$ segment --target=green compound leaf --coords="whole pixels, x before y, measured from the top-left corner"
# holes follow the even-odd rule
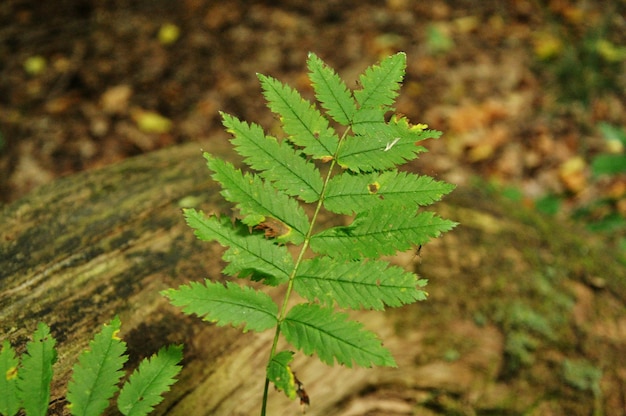
[[[347,320],[347,314],[334,312],[332,308],[328,308],[313,304],[300,304],[293,307],[288,313],[280,328],[287,341],[306,354],[316,353],[322,362],[332,366],[336,360],[340,364],[351,367],[355,364],[362,367],[370,367],[374,365],[396,367],[395,361],[388,350],[384,348],[375,334],[364,329],[361,323]]]
[[[79,361],[73,367],[72,378],[68,386],[68,393],[67,397],[72,415],[79,416],[98,416],[108,407],[109,401],[118,389],[116,386],[123,374],[122,368],[128,357],[124,355],[126,348],[126,344],[118,338],[121,322],[117,316],[107,324],[103,325],[101,332],[96,335],[89,345],[89,349],[82,352],[79,357]]]
[[[389,263],[384,261],[365,261],[342,262],[326,257],[318,257],[302,263],[294,282],[294,289],[301,295],[310,301],[318,300],[328,306],[332,306],[336,302],[339,307],[355,309],[363,308],[383,310],[386,305],[395,307],[427,299],[427,293],[419,288],[425,286],[427,280],[418,280],[417,276],[399,267],[389,267]]]
[[[205,280],[204,284],[197,282],[192,282],[187,285],[183,285],[176,289],[169,289],[160,293],[168,298],[172,304],[179,307],[188,315],[195,314],[207,321],[214,322],[219,326],[231,325],[235,327],[244,324],[243,332],[250,330],[260,332],[277,326],[278,307],[268,295],[248,287],[241,287],[234,283],[228,281],[225,286],[220,283]]]
[[[20,408],[20,401],[18,397],[18,385],[17,387],[19,361],[16,356],[14,350],[8,340],[5,340],[2,345],[2,349],[0,353],[0,393],[0,414],[7,416],[12,416],[16,414]]]
[[[229,133],[234,135],[233,143],[238,153],[245,157],[244,161],[251,167],[261,172],[260,175],[265,179],[272,182],[275,187],[289,195],[299,197],[305,202],[313,202],[318,200],[323,186],[322,180],[319,173],[314,164],[309,163],[291,147],[286,142],[280,143],[274,138],[265,135],[261,127],[253,123],[249,125],[230,115],[221,112],[224,125]]]
[[[252,275],[253,280],[265,279],[265,283],[274,286],[288,280],[289,274],[294,267],[293,259],[286,247],[277,245],[259,235],[251,235],[243,229],[234,227],[229,218],[206,217],[203,212],[192,209],[183,210],[187,224],[194,229],[197,238],[204,241],[218,241],[221,245],[229,248],[222,257],[229,265],[224,269],[224,273],[232,276],[237,274],[241,277]]]
[[[296,398],[296,385],[294,375],[289,365],[293,359],[294,352],[290,351],[281,351],[273,356],[270,361],[267,368],[267,377],[275,386],[278,391],[284,391],[286,396],[292,400]]]
[[[57,354],[54,348],[56,343],[55,339],[51,336],[49,327],[43,323],[39,323],[33,335],[33,340],[27,343],[27,352],[22,358],[22,367],[18,375],[18,388],[23,407],[27,415],[42,416],[47,414],[48,405],[50,394],[50,385],[53,373],[52,365],[56,360]]]
[[[371,209],[372,205],[377,203],[394,204],[415,204],[416,207],[429,205],[436,201],[440,200],[442,196],[452,191],[456,186],[443,182],[437,181],[430,177],[392,170],[380,173],[357,175],[346,173],[334,176],[329,182],[324,202],[324,207],[332,212],[349,215],[355,212],[361,212]]]
[[[309,77],[315,92],[316,97],[328,114],[336,121],[342,125],[347,126],[351,123],[357,110],[354,100],[351,93],[343,81],[339,77],[333,69],[329,67],[319,58],[313,53],[309,53],[307,65],[310,72]]]
[[[149,414],[157,404],[163,400],[162,394],[170,390],[170,386],[176,381],[175,377],[178,375],[182,368],[178,363],[182,360],[182,346],[169,346],[160,349],[157,353],[148,359],[144,359],[140,364],[137,370],[133,372],[128,381],[124,385],[117,400],[118,408],[123,415],[130,416],[143,416]]]
[[[354,222],[349,226],[330,228],[312,236],[310,248],[317,253],[339,258],[357,259],[362,257],[375,258],[384,255],[391,255],[399,251],[409,250],[412,246],[425,244],[430,238],[438,237],[442,232],[448,231],[454,227],[456,223],[436,216],[429,211],[412,216],[407,214],[407,210],[413,210],[402,205],[377,204],[370,210],[358,214]]]
[[[398,53],[384,59],[380,64],[369,67],[359,79],[362,89],[354,91],[354,95],[359,105],[359,112],[361,109],[378,108],[389,109],[393,105],[405,73],[406,63],[406,53]]]
[[[324,363],[369,367],[374,365],[395,366],[395,361],[376,335],[332,308],[362,308],[380,310],[424,300],[426,280],[377,258],[420,245],[454,227],[456,223],[442,219],[429,212],[419,213],[420,207],[430,205],[455,187],[428,177],[398,171],[397,166],[412,160],[427,150],[419,144],[424,139],[439,137],[441,133],[421,124],[412,125],[404,116],[390,115],[405,73],[406,55],[399,53],[366,70],[359,80],[360,89],[352,93],[334,70],[311,52],[306,63],[318,106],[305,100],[297,91],[269,76],[258,75],[269,108],[280,117],[283,130],[276,138],[265,134],[260,126],[221,112],[224,126],[233,135],[232,144],[252,172],[242,172],[229,163],[205,154],[213,178],[222,185],[222,197],[236,205],[242,219],[232,220],[202,214],[194,210],[185,210],[185,218],[200,240],[215,240],[227,248],[222,258],[228,263],[222,273],[264,281],[268,285],[288,284],[281,308],[266,294],[231,283],[194,283],[161,293],[187,314],[196,314],[219,325],[243,326],[243,331],[274,328],[275,334],[268,363],[262,413],[266,410],[269,381],[291,398],[299,397],[302,405],[309,404],[308,395],[290,367],[294,354],[290,351],[277,352],[281,336],[306,354],[317,354]],[[334,214],[354,215],[352,225],[322,229],[330,223],[343,224]],[[289,308],[295,301],[289,297],[295,291],[308,301]],[[282,243],[293,243],[296,247],[285,248]],[[333,130],[337,124],[342,138]]]
[[[282,237],[295,244],[301,243],[309,226],[308,218],[302,208],[296,200],[281,192],[274,189],[271,184],[265,183],[259,176],[248,174],[243,174],[231,164],[204,152],[208,167],[215,173],[211,176],[222,185],[222,195],[227,200],[234,203],[244,217],[243,222],[247,225],[252,226],[257,225],[269,217],[279,220],[292,230]]]
[[[329,159],[333,157],[338,147],[339,139],[327,121],[311,103],[303,99],[298,92],[273,78],[259,74],[258,76],[262,86],[264,95],[268,101],[269,108],[281,117],[284,131],[289,135],[289,140],[296,145],[304,148],[304,152],[316,159]]]

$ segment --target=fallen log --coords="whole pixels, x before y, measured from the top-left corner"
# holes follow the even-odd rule
[[[428,301],[384,312],[354,312],[354,317],[379,334],[398,360],[399,368],[350,369],[321,365],[315,357],[298,356],[293,366],[313,402],[307,415],[553,414],[558,415],[623,414],[626,408],[626,270],[616,254],[575,227],[535,215],[475,186],[457,190],[435,209],[462,225],[417,253],[403,254],[394,259],[430,280]],[[40,320],[49,325],[60,349],[52,389],[51,414],[68,414],[64,398],[72,364],[102,324],[118,314],[122,321],[122,338],[129,344],[129,369],[167,343],[184,343],[184,370],[155,415],[259,415],[265,367],[272,334],[243,334],[234,328],[219,328],[183,314],[158,294],[160,290],[208,277],[219,279],[221,249],[217,245],[198,242],[183,221],[181,207],[192,205],[207,212],[230,212],[210,178],[197,144],[190,144],[140,156],[106,168],[60,179],[3,208],[0,214],[0,341],[8,339],[20,350]],[[299,407],[276,392],[271,394],[268,415],[300,414]],[[228,152],[217,145],[207,145],[209,151],[228,158]]]

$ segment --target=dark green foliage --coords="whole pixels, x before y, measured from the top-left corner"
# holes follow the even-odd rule
[[[56,358],[55,341],[46,325],[41,322],[33,335],[33,340],[27,344],[27,353],[23,356],[21,365],[15,355],[15,351],[8,341],[4,341],[0,353],[0,380],[0,415],[13,416],[22,408],[27,416],[36,415],[46,415],[50,397],[50,384],[52,377],[52,365]],[[83,351],[73,369],[73,375],[68,387],[67,399],[70,403],[68,407],[72,415],[96,416],[102,414],[109,406],[110,400],[119,389],[118,383],[123,374],[122,368],[127,359],[125,355],[126,344],[118,338],[121,323],[117,317],[103,326],[102,331],[89,343],[89,349]],[[169,390],[181,368],[178,364],[182,359],[182,346],[171,346],[162,349],[148,360],[143,360],[140,364],[139,369],[132,374],[129,381],[125,383],[118,399],[118,408],[123,415],[144,416],[151,412],[154,406],[162,401],[162,394]]]
[[[45,415],[47,411],[50,394],[50,384],[53,373],[52,366],[56,360],[56,352],[54,348],[56,341],[52,338],[48,327],[42,323],[39,323],[37,328],[33,335],[33,340],[27,344],[27,352],[22,359],[22,367],[18,377],[18,394],[23,404],[24,409],[27,415]]]
[[[127,383],[125,383],[118,398],[118,408],[123,415],[130,416],[139,416],[149,414],[157,404],[159,404],[163,399],[162,393],[168,391],[182,367],[177,364],[182,360],[182,346],[171,346],[162,348],[154,355],[148,359],[141,362],[139,368],[130,377]]]
[[[614,175],[626,173],[626,151],[621,151],[623,152],[611,154],[601,154],[595,157],[592,162],[592,171],[594,176],[609,175]],[[600,123],[598,127],[607,142],[614,142],[616,147],[618,146],[626,150],[626,130],[607,123]]]
[[[15,352],[8,341],[4,340],[2,347],[2,351],[0,353],[0,368],[4,377],[0,377],[0,392],[4,392],[0,396],[0,414],[9,416],[16,414],[20,407],[20,401],[18,397],[18,390],[17,386],[19,361],[15,354]]]
[[[123,354],[126,349],[126,344],[117,337],[121,324],[117,317],[110,324],[104,325],[102,331],[90,342],[89,349],[82,352],[77,363],[73,366],[73,375],[68,387],[67,399],[71,403],[70,408],[73,415],[99,415],[108,407],[109,401],[117,390],[116,386],[123,374],[122,368],[127,359]]]

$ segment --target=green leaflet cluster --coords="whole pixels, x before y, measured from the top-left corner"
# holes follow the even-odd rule
[[[120,413],[127,416],[143,416],[152,412],[153,408],[163,400],[162,394],[169,390],[181,368],[178,364],[182,359],[182,346],[169,346],[161,349],[149,359],[142,360],[138,368],[123,385],[121,391],[118,384],[124,373],[122,369],[128,357],[124,355],[127,345],[117,337],[121,324],[120,319],[116,317],[103,327],[90,343],[88,348],[80,354],[78,361],[73,367],[73,372],[66,397],[70,414],[77,416],[99,416],[109,407],[110,400],[118,390],[117,407]],[[56,360],[55,340],[52,336],[47,325],[40,323],[26,347],[26,353],[19,360],[11,344],[5,339],[0,352],[0,416],[13,416],[22,408],[27,416],[42,416],[47,415],[50,397],[50,384],[53,374],[53,365]]]
[[[237,221],[191,209],[183,211],[187,222],[200,240],[215,241],[227,248],[222,258],[228,263],[223,273],[229,276],[247,277],[271,286],[287,285],[285,298],[279,305],[265,292],[231,283],[195,282],[162,292],[173,304],[218,325],[242,326],[244,331],[263,331],[275,327],[276,335],[268,363],[264,405],[266,401],[268,380],[294,399],[300,387],[289,367],[294,352],[277,350],[277,341],[281,333],[291,345],[307,354],[315,353],[326,364],[396,366],[395,361],[376,335],[334,308],[380,310],[426,299],[427,294],[422,289],[426,282],[415,275],[378,258],[418,246],[454,227],[455,223],[419,209],[436,201],[453,189],[452,185],[424,176],[398,171],[396,167],[414,159],[426,149],[418,145],[421,140],[440,137],[440,133],[396,115],[388,118],[405,72],[406,56],[400,52],[365,70],[359,79],[360,89],[351,92],[338,75],[315,55],[310,53],[307,63],[315,95],[325,114],[290,87],[268,76],[258,75],[270,109],[279,116],[285,136],[282,140],[266,135],[259,125],[247,123],[227,114],[222,114],[223,124],[233,136],[232,143],[249,169],[243,172],[227,162],[208,154],[204,154],[213,179],[221,184],[223,197],[234,204],[239,213]],[[318,230],[316,221],[321,210],[350,217],[349,225]],[[307,300],[288,309],[286,304],[294,291]],[[299,246],[295,257],[287,248],[288,244]]]

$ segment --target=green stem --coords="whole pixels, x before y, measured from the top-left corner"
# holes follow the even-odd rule
[[[266,377],[264,387],[264,391],[262,405],[261,416],[265,416],[266,414],[266,410],[268,397],[269,385],[269,378]],[[271,361],[271,356],[270,359]]]
[[[303,259],[309,244],[318,215],[323,205],[326,190],[328,183],[331,179],[333,170],[336,164],[337,155],[343,141],[350,130],[349,127],[343,134],[339,141],[337,148],[330,165],[320,193],[320,197],[318,201],[303,243],[292,271],[290,274],[287,288],[278,318],[275,332],[268,363],[270,363],[276,352],[278,342],[280,335],[280,327],[287,313],[288,302],[292,292],[296,274]],[[264,387],[261,416],[265,416],[269,389],[269,380],[266,376]]]

